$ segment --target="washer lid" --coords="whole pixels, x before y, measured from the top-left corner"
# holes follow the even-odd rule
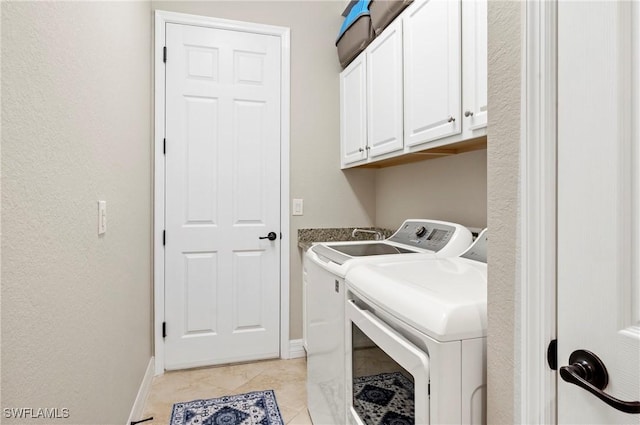
[[[347,276],[347,285],[358,293],[392,315],[436,340],[447,341],[482,337],[486,336],[487,320],[486,308],[487,290],[487,267],[484,263],[463,258],[442,259],[407,261],[369,265],[359,265],[350,270]]]
[[[320,255],[337,264],[341,265],[354,258],[378,256],[381,255],[391,255],[415,253],[429,253],[430,251],[419,249],[412,250],[384,242],[371,242],[324,243],[315,245],[311,248],[316,254]]]

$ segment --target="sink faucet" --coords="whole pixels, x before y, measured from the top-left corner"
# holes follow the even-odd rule
[[[383,239],[383,234],[379,231],[370,230],[355,228],[352,232],[351,236],[355,238],[358,232],[359,233],[366,233],[373,234],[374,236],[374,240],[379,240]]]

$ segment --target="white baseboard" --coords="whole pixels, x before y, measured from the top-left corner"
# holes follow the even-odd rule
[[[289,343],[289,357],[290,359],[297,358],[306,357],[306,353],[302,339],[298,339],[296,340],[290,340]]]
[[[154,374],[154,365],[155,367],[154,357],[151,357],[150,359],[144,376],[128,419],[125,425],[130,425],[132,421],[136,421],[141,419],[147,398],[149,394]]]

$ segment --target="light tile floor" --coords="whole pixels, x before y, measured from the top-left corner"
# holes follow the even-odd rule
[[[289,360],[271,360],[242,364],[167,372],[163,375],[154,377],[150,393],[145,405],[143,418],[154,416],[153,421],[145,422],[144,425],[169,425],[173,403],[183,402],[200,399],[207,399],[269,389],[273,389],[285,424],[296,425],[311,425],[306,403],[306,363],[304,358]]]

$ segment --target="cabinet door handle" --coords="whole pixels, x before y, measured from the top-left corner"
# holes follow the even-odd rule
[[[360,147],[358,150],[360,152],[364,152],[364,149]]]
[[[455,122],[455,118],[453,116],[449,116],[448,121],[449,122]]]
[[[474,115],[475,114],[471,111],[467,110],[466,112],[465,110],[464,116],[466,117],[470,117]]]

